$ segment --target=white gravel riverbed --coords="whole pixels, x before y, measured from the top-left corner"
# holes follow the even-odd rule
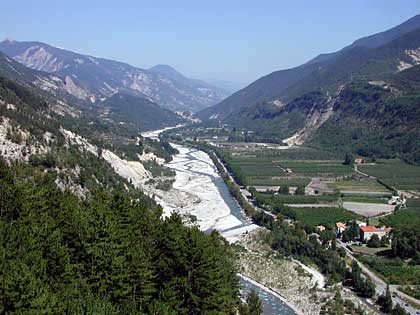
[[[202,231],[217,230],[229,240],[233,242],[244,233],[249,232],[256,228],[256,225],[246,223],[245,219],[241,216],[239,207],[236,202],[230,195],[215,167],[211,159],[205,152],[174,144],[170,144],[180,152],[175,155],[170,163],[164,165],[176,171],[175,181],[172,189],[168,192],[157,192],[157,199],[164,209],[164,214],[167,215],[174,211],[187,215],[192,215],[197,219],[197,223]]]

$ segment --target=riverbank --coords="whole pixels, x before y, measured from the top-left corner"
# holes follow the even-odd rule
[[[280,314],[288,314],[301,315],[305,315],[299,311],[294,305],[278,292],[277,292],[270,288],[256,281],[256,280],[241,274],[238,274],[238,277],[243,280],[251,284],[255,287],[268,293],[272,296],[279,300],[280,300],[283,305],[287,305],[290,309],[286,309],[282,308],[281,309],[280,311],[284,311]]]
[[[203,231],[218,230],[222,235],[226,231],[232,240],[237,238],[238,234],[249,232],[258,227],[252,224],[248,224],[241,214],[240,209],[228,191],[209,156],[205,152],[175,144],[170,144],[180,152],[174,156],[172,161],[164,165],[176,172],[175,179],[173,186],[169,191],[155,191],[156,200],[161,204],[164,210],[165,216],[175,211],[187,216],[193,217],[195,221]],[[238,229],[237,233],[233,232]]]
[[[265,287],[270,289],[282,296],[284,301],[298,313],[308,315],[318,314],[330,304],[334,302],[334,297],[338,289],[344,302],[347,301],[347,305],[353,305],[354,309],[360,310],[360,314],[371,315],[381,314],[365,300],[361,298],[354,292],[340,284],[328,287],[321,288],[322,282],[325,281],[324,276],[314,269],[307,266],[296,260],[276,256],[276,252],[266,245],[264,241],[266,231],[265,229],[256,230],[244,237],[240,243],[241,248],[237,248],[237,267],[239,273],[253,279]]]
[[[282,258],[277,258],[274,252],[261,241],[265,232],[262,228],[260,231],[255,231],[249,234],[241,240],[240,244],[245,250],[238,250],[237,257],[237,266],[239,273],[252,279],[281,296],[283,301],[293,308],[297,314],[319,314],[321,307],[321,302],[317,292],[319,291],[314,278],[311,273],[304,270],[297,262]]]

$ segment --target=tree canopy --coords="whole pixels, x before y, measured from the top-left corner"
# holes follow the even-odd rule
[[[165,219],[161,219],[161,209],[145,196],[138,200],[132,200],[122,192],[93,191],[89,199],[81,203],[71,192],[59,190],[54,182],[54,177],[34,167],[17,165],[10,167],[0,159],[0,228],[1,232],[0,283],[0,313],[7,314],[210,314],[235,314],[239,300],[238,283],[232,261],[231,251],[216,231],[205,236],[197,227],[186,227],[179,215],[175,214]]]

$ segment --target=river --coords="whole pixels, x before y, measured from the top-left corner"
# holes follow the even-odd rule
[[[175,211],[194,216],[201,229],[206,232],[216,229],[230,242],[235,242],[246,232],[255,229],[256,225],[247,223],[236,200],[232,197],[212,161],[208,155],[202,151],[180,145],[170,144],[180,152],[173,156],[173,160],[165,165],[176,172],[175,180],[172,191],[164,193],[157,197],[166,214]],[[257,291],[262,301],[264,315],[288,315],[297,314],[282,299],[278,294],[251,280],[241,276],[240,281],[243,296],[252,289]],[[156,139],[161,131],[142,133],[142,136]],[[190,198],[191,202],[186,202],[185,198]]]

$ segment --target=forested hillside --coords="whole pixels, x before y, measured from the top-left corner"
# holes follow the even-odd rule
[[[235,93],[218,104],[201,111],[197,114],[202,120],[215,122],[220,121],[227,123],[237,115],[251,106],[277,100],[274,104],[278,106],[284,105],[305,93],[311,92],[318,89],[331,92],[336,91],[340,85],[349,82],[353,78],[359,76],[369,76],[376,77],[385,73],[391,73],[397,71],[401,61],[406,66],[412,65],[417,62],[410,57],[410,51],[419,48],[420,14],[411,19],[389,30],[357,40],[352,44],[337,52],[321,55],[300,66],[284,70],[276,71],[260,78],[245,88]]]
[[[40,169],[17,163],[10,167],[0,159],[0,227],[1,231],[0,284],[0,314],[206,314],[235,314],[238,303],[238,283],[233,269],[231,252],[217,233],[205,235],[196,227],[185,227],[177,214],[162,221],[160,208],[150,199],[142,194],[137,200],[129,199],[121,190],[110,193],[100,190],[93,192],[90,198],[82,203],[69,191],[61,192],[54,182],[54,174],[44,172]]]
[[[102,113],[102,117],[111,119],[120,124],[129,124],[138,130],[142,131],[160,129],[170,126],[174,126],[184,121],[183,119],[172,111],[165,109],[150,101],[144,98],[128,94],[118,93],[105,100],[99,105]]]
[[[411,163],[420,163],[420,133],[419,129],[420,123],[420,65],[394,75],[383,81],[368,82],[364,81],[355,83],[348,86],[341,92],[339,99],[335,104],[333,115],[314,135],[310,142],[312,145],[346,152],[354,152],[361,155],[374,157],[387,158],[400,157]]]
[[[392,158],[399,157],[411,163],[419,163],[420,142],[418,127],[420,123],[419,108],[420,18],[418,16],[389,31],[363,39],[333,54],[321,56],[299,67],[275,72],[256,81],[246,88],[236,93],[219,104],[203,111],[198,114],[205,124],[237,127],[252,131],[260,139],[271,142],[314,146],[343,154],[347,152],[374,158]]]

